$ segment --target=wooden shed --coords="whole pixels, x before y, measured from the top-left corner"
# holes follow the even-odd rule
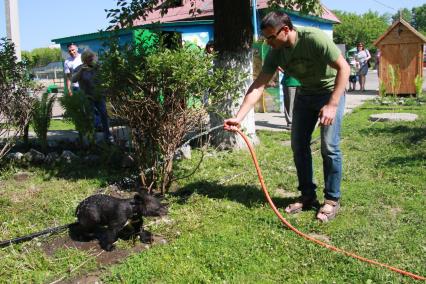
[[[423,46],[426,42],[426,37],[413,28],[409,23],[402,19],[399,19],[381,36],[373,43],[381,51],[380,60],[380,80],[386,84],[386,89],[387,93],[392,93],[390,83],[388,71],[390,64],[399,71],[401,82],[398,95],[414,95],[416,94],[414,81],[417,75],[423,76]]]

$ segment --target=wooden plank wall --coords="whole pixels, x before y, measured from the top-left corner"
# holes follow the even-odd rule
[[[415,94],[415,89],[414,80],[417,74],[423,75],[423,70],[422,66],[423,62],[423,44],[415,34],[402,24],[399,24],[394,27],[380,43],[379,48],[381,50],[380,69],[380,79],[386,83],[387,88],[386,89],[387,93],[391,94],[390,80],[388,72],[389,65],[395,66],[399,66],[401,82],[398,94]]]

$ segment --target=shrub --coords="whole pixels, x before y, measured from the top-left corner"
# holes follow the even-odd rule
[[[172,49],[168,49],[161,45],[162,39],[153,43],[160,43],[154,48],[141,48],[144,42],[140,41],[133,45],[121,47],[115,42],[109,48],[101,58],[101,81],[113,106],[116,115],[126,121],[131,131],[132,140],[141,177],[142,185],[150,189],[158,189],[162,192],[167,191],[172,181],[173,173],[172,169],[173,155],[182,142],[185,135],[206,116],[206,106],[203,102],[204,97],[209,91],[209,103],[211,109],[225,100],[238,95],[237,91],[242,81],[242,75],[231,69],[225,70],[213,68],[213,59],[197,47],[192,46],[176,47]]]
[[[94,139],[95,131],[93,123],[93,113],[92,113],[89,99],[85,96],[83,92],[79,91],[75,91],[72,96],[66,95],[60,98],[60,102],[65,110],[64,117],[66,120],[71,121],[74,125],[79,134],[80,145],[83,145],[83,138],[86,137],[90,145],[94,143]]]
[[[14,144],[17,138],[22,135],[25,127],[29,122],[33,104],[33,101],[30,95],[38,90],[30,80],[25,63],[16,60],[14,44],[3,37],[0,41],[0,138],[0,159],[7,153]]]
[[[47,148],[47,133],[50,123],[52,116],[52,112],[53,104],[55,100],[55,95],[50,95],[46,92],[42,94],[41,99],[36,99],[34,104],[34,108],[32,116],[32,124],[35,132],[40,142],[41,147],[43,152],[46,152]]]
[[[422,97],[423,91],[423,82],[424,80],[422,76],[418,74],[415,79],[414,82],[416,91],[416,95],[418,100]]]
[[[388,74],[389,75],[391,91],[394,98],[395,99],[397,98],[398,92],[400,88],[401,83],[400,74],[400,70],[399,65],[394,65],[396,66],[389,65]]]

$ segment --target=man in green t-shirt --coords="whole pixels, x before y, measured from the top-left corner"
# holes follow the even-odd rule
[[[319,210],[316,216],[319,221],[327,221],[334,218],[340,206],[340,186],[342,174],[342,155],[339,147],[341,122],[343,117],[345,96],[344,95],[346,84],[349,78],[350,68],[340,51],[328,36],[317,28],[295,28],[287,14],[275,10],[264,17],[261,24],[261,30],[268,43],[272,48],[266,57],[261,73],[249,88],[242,104],[235,118],[226,119],[223,126],[227,131],[239,126],[241,122],[249,111],[260,98],[265,87],[279,66],[289,75],[297,79],[301,84],[299,92],[295,99],[291,138],[292,149],[298,177],[299,184],[298,188],[302,195],[298,200],[286,207],[285,211],[290,214],[297,213],[305,209],[316,208],[318,204],[316,193],[316,185],[313,178],[313,168],[310,144],[312,133],[318,120],[321,127],[321,152],[323,160],[324,182],[324,203]]]

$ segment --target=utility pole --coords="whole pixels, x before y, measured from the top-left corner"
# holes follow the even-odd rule
[[[5,2],[5,9],[7,37],[10,40],[14,43],[15,47],[15,53],[18,60],[19,61],[21,61],[20,35],[19,30],[19,21],[18,4],[18,0],[4,0]]]
[[[257,0],[252,0],[252,17],[253,27],[254,37],[254,41],[257,41],[258,39],[258,34],[257,17]]]

